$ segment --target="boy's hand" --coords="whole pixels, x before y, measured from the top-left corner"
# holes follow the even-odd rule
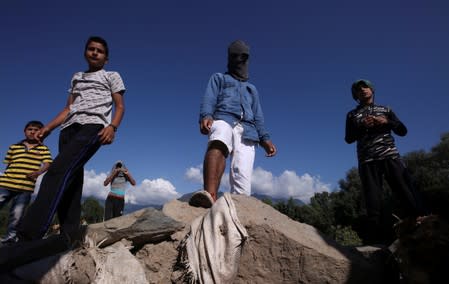
[[[363,123],[366,127],[370,127],[374,126],[374,117],[371,115],[366,116],[362,121]]]
[[[380,125],[388,123],[388,121],[386,117],[384,116],[374,116],[370,115],[365,118],[364,118],[363,122],[366,127],[371,127]]]
[[[27,177],[28,178],[35,181],[38,177],[40,174],[40,172],[32,172],[30,173],[29,173],[26,175]]]
[[[50,135],[51,131],[50,128],[46,127],[44,127],[35,133],[34,138],[40,143],[42,143],[45,138],[49,135]]]
[[[374,118],[373,116],[374,124],[375,125],[379,125],[386,124],[388,123],[388,119],[384,116],[375,116]]]
[[[100,140],[101,144],[112,144],[115,137],[115,132],[113,128],[109,126],[107,126],[101,130],[98,134],[100,136]]]
[[[200,125],[200,132],[205,135],[209,134],[211,127],[213,123],[213,119],[211,118],[205,118],[201,120]]]
[[[275,146],[270,140],[265,140],[267,141],[261,141],[260,144],[264,149],[267,157],[271,157],[275,155],[277,152],[277,150]]]

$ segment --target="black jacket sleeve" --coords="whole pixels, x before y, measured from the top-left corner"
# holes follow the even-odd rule
[[[407,133],[407,129],[406,127],[399,119],[391,109],[387,118],[388,120],[388,124],[391,128],[391,129],[396,135],[401,136],[405,136]]]
[[[353,118],[353,114],[350,112],[349,112],[346,117],[345,137],[345,139],[346,143],[350,144],[356,141],[360,136],[360,130],[355,121]]]

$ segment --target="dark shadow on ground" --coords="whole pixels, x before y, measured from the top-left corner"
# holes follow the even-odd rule
[[[7,245],[0,247],[0,283],[7,283],[11,284],[20,283],[36,283],[36,280],[42,278],[59,260],[63,252],[65,252],[75,248],[85,233],[85,227],[80,229],[77,237],[72,236],[72,238],[59,234],[50,236],[41,240],[25,241]],[[14,273],[15,269],[20,268],[20,267],[42,259],[47,260],[39,267],[41,275],[30,275],[26,280]]]

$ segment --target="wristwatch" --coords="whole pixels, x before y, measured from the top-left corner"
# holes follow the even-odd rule
[[[114,132],[117,132],[117,128],[118,130],[117,126],[116,126],[111,123],[111,124],[108,125],[111,127],[112,127]]]

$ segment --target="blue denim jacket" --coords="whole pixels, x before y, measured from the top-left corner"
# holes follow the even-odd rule
[[[265,130],[263,113],[260,105],[259,96],[255,86],[248,82],[238,81],[228,74],[216,73],[211,76],[200,107],[200,121],[205,118],[209,117],[215,120],[223,120],[232,126],[240,122],[244,129],[243,138],[258,142],[263,141],[270,140],[269,133]]]

